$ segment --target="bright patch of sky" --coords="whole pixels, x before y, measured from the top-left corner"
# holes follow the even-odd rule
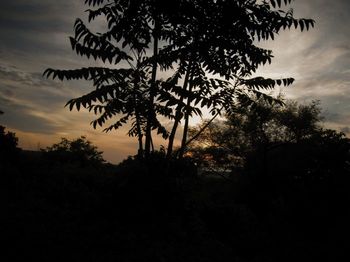
[[[85,17],[83,1],[68,0],[64,1],[48,0],[13,0],[2,3],[0,11],[0,109],[6,113],[0,117],[0,123],[19,135],[21,147],[32,149],[48,146],[59,141],[60,137],[75,138],[81,135],[85,135],[104,152],[107,160],[116,163],[127,157],[136,153],[137,147],[136,139],[126,137],[127,128],[107,134],[92,128],[89,124],[95,116],[85,111],[70,111],[63,107],[69,99],[79,96],[91,90],[90,84],[85,82],[61,82],[44,79],[41,75],[46,68],[78,68],[96,63],[79,57],[71,50],[68,37],[73,34],[73,24],[77,17]],[[274,58],[271,65],[261,68],[257,74],[274,78],[294,77],[296,80],[293,86],[281,89],[287,98],[295,99],[302,103],[320,99],[326,117],[325,126],[349,133],[350,127],[350,50],[350,0],[311,0],[307,1],[295,0],[292,5],[295,17],[313,18],[316,22],[315,28],[302,33],[297,30],[285,30],[275,40],[259,44],[273,50]],[[94,24],[94,30],[103,30],[103,22]],[[166,144],[164,140],[157,139],[155,145]],[[201,119],[197,117],[191,123],[198,123]]]

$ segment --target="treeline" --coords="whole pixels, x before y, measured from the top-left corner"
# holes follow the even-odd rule
[[[347,213],[350,142],[348,138],[340,132],[322,128],[321,109],[316,102],[306,105],[289,102],[283,108],[260,101],[252,107],[239,108],[225,119],[203,123],[190,132],[199,132],[203,126],[207,126],[189,148],[184,158],[168,160],[165,151],[157,151],[146,160],[137,156],[128,158],[117,166],[109,165],[104,162],[100,151],[84,137],[71,140],[65,139],[37,153],[18,150],[16,135],[1,128],[0,139],[2,192],[4,196],[4,221],[1,225],[2,236],[6,239],[6,255],[11,259],[23,258],[56,261],[72,258],[77,260],[104,261],[272,261],[294,261],[339,260],[346,245],[339,240],[349,217]]]
[[[314,101],[309,104],[301,105],[294,101],[287,101],[284,106],[274,104],[270,104],[263,100],[258,100],[257,104],[251,107],[239,107],[223,120],[207,121],[192,129],[191,133],[200,133],[196,140],[191,144],[187,154],[206,170],[213,173],[224,173],[228,175],[247,173],[259,173],[259,176],[279,176],[291,179],[323,179],[332,175],[347,171],[349,167],[347,160],[349,156],[349,140],[345,134],[331,129],[325,129],[322,122],[321,109],[318,102]]]

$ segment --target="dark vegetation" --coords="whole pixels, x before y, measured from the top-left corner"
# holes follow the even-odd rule
[[[320,128],[319,106],[315,103],[303,106],[288,102],[286,107],[274,107],[262,102],[259,109],[253,108],[238,111],[225,120],[212,122],[182,159],[167,159],[165,150],[155,152],[146,160],[137,156],[128,158],[116,166],[104,162],[99,151],[84,137],[73,140],[63,139],[58,143],[40,152],[21,151],[16,147],[17,139],[12,132],[1,132],[1,164],[3,211],[2,236],[6,241],[6,254],[11,258],[59,261],[68,259],[95,261],[313,261],[337,258],[344,245],[336,241],[348,216],[344,210],[348,199],[348,178],[350,171],[350,141],[341,133]],[[264,117],[258,116],[259,112],[264,112]],[[258,121],[263,121],[264,125],[257,125]]]
[[[42,149],[44,157],[46,158],[46,161],[54,165],[55,164],[62,165],[62,164],[66,165],[68,164],[84,166],[101,166],[105,161],[102,156],[102,152],[97,150],[97,147],[91,144],[91,142],[86,139],[87,138],[83,136],[74,140],[69,140],[63,137],[60,142],[44,149]]]
[[[229,114],[233,107],[243,107],[254,103],[250,96],[260,96],[271,103],[279,100],[263,92],[278,86],[289,86],[294,82],[294,78],[272,79],[253,75],[260,66],[271,63],[273,51],[259,47],[259,42],[275,39],[281,31],[293,28],[303,31],[315,26],[312,19],[294,18],[292,9],[285,10],[292,0],[277,1],[235,0],[182,0],[178,1],[146,0],[113,1],[105,0],[86,0],[88,18],[86,22],[79,18],[75,22],[73,35],[70,39],[71,46],[77,55],[99,61],[99,66],[60,70],[48,68],[44,73],[45,77],[62,80],[75,80],[84,79],[92,83],[93,91],[66,102],[69,109],[86,109],[98,116],[91,124],[94,128],[106,126],[104,132],[115,130],[126,124],[130,125],[129,136],[137,137],[139,157],[148,157],[154,150],[152,136],[156,133],[167,140],[166,157],[182,156],[188,144],[188,120],[195,115],[201,116],[204,108],[208,109],[213,116],[217,116],[224,112]],[[174,140],[181,121],[184,125],[180,150],[174,151]],[[101,32],[95,32],[92,28],[96,19],[106,21],[105,30]],[[168,131],[160,119],[166,119],[173,124]],[[171,76],[164,79],[160,74]]]
[[[274,87],[292,85],[294,78],[271,79],[253,75],[259,67],[271,62],[273,51],[258,47],[259,41],[272,40],[284,29],[308,30],[315,25],[313,20],[293,18],[293,9],[284,10],[292,1],[218,0],[183,0],[179,1],[147,0],[86,0],[88,23],[78,18],[70,41],[73,49],[78,55],[99,60],[104,66],[67,70],[47,69],[43,75],[61,80],[90,80],[94,88],[91,92],[68,101],[69,109],[86,109],[96,114],[98,118],[92,122],[93,127],[106,126],[105,131],[117,129],[125,124],[130,124],[129,135],[138,139],[138,154],[115,166],[104,162],[101,152],[84,137],[73,140],[63,139],[58,143],[39,152],[30,152],[18,149],[16,134],[0,129],[0,166],[3,198],[1,233],[6,242],[4,254],[13,259],[30,259],[50,261],[205,261],[312,261],[324,260],[337,261],[344,246],[337,238],[348,217],[345,211],[349,199],[347,192],[349,169],[349,139],[339,132],[320,128],[320,110],[317,103],[302,106],[267,94]],[[201,114],[206,107],[213,117],[198,127],[190,129],[188,125],[190,117]],[[87,26],[97,18],[103,18],[107,23],[106,32],[94,32]],[[167,147],[158,151],[154,148],[152,136],[156,133],[166,139]],[[180,148],[174,148],[174,141],[181,122],[184,126]],[[168,131],[163,125],[162,119],[166,119],[173,124]],[[163,80],[158,73],[162,71],[172,76]],[[226,120],[214,121],[219,115]]]

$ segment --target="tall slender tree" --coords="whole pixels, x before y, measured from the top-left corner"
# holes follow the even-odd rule
[[[175,135],[181,121],[185,122],[180,156],[184,151],[188,143],[187,132],[190,117],[194,114],[201,115],[202,109],[207,106],[213,116],[218,116],[223,109],[229,114],[233,106],[244,106],[255,102],[250,97],[251,93],[270,101],[276,100],[263,92],[279,85],[291,85],[293,78],[273,79],[258,77],[251,78],[261,64],[271,63],[272,51],[257,46],[259,41],[273,39],[282,30],[293,27],[303,30],[314,26],[314,21],[310,19],[294,19],[292,10],[284,11],[283,7],[290,5],[292,0],[210,0],[186,0],[172,1],[150,0],[84,0],[89,7],[88,12],[89,23],[99,16],[105,17],[108,25],[107,31],[103,33],[95,33],[89,30],[85,23],[78,18],[75,24],[75,35],[70,38],[72,47],[78,55],[99,59],[107,63],[107,67],[92,67],[73,70],[59,70],[47,69],[44,74],[49,77],[51,75],[60,79],[84,79],[93,81],[95,90],[81,97],[68,101],[69,109],[84,107],[100,115],[92,124],[102,126],[109,120],[119,116],[119,120],[104,130],[109,131],[118,128],[131,120],[130,135],[139,137],[139,155],[149,155],[152,147],[152,129],[165,138],[169,137],[167,153],[169,157],[173,154]],[[173,120],[173,125],[169,133],[159,120],[160,116]],[[160,71],[173,70],[173,75],[164,81],[156,74]]]
[[[151,140],[151,129],[157,129],[164,137],[168,137],[166,130],[156,118],[156,114],[163,114],[170,113],[160,105],[155,105],[154,99],[157,93],[157,63],[158,41],[165,38],[167,30],[157,25],[165,23],[164,7],[157,1],[120,1],[86,0],[85,4],[91,7],[87,10],[89,23],[101,16],[106,17],[108,28],[106,32],[92,32],[81,19],[77,19],[74,27],[75,35],[70,38],[72,48],[79,55],[98,59],[107,64],[120,66],[118,68],[112,67],[92,67],[73,70],[61,70],[47,69],[44,74],[48,77],[63,79],[81,79],[92,80],[95,90],[78,98],[68,101],[67,106],[72,110],[75,106],[78,111],[82,107],[101,115],[92,122],[93,127],[102,126],[110,119],[116,116],[121,116],[118,121],[103,130],[108,131],[117,129],[132,119],[132,126],[128,134],[138,136],[139,142],[139,152],[143,152],[143,145],[142,138],[145,132],[145,153],[149,155]],[[153,44],[154,54],[150,56],[148,48]]]
[[[292,10],[287,11],[281,10],[283,6],[289,5],[292,1],[233,1],[225,0],[209,1],[197,0],[197,1],[183,1],[182,18],[180,23],[181,32],[172,43],[173,52],[179,52],[183,59],[190,59],[191,63],[190,76],[190,82],[183,85],[182,94],[176,110],[181,112],[175,118],[174,125],[169,139],[168,154],[172,153],[173,141],[178,123],[181,119],[185,121],[180,153],[184,152],[188,140],[187,135],[188,124],[190,115],[204,107],[208,107],[213,115],[218,115],[222,109],[229,113],[232,106],[242,106],[255,102],[249,97],[254,94],[271,102],[275,99],[263,92],[274,88],[277,84],[286,86],[292,84],[294,79],[290,78],[280,79],[268,79],[261,77],[250,77],[255,73],[259,66],[272,62],[272,51],[258,47],[258,41],[273,40],[281,30],[293,27],[303,30],[314,26],[314,21],[310,19],[294,19]]]

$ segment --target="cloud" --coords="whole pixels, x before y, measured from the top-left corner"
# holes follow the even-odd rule
[[[1,37],[0,48],[0,58],[2,62],[18,66],[23,70],[32,72],[45,70],[48,67],[61,67],[70,66],[74,67],[82,62],[71,50],[68,38],[73,32],[73,26],[76,18],[87,16],[84,12],[85,8],[83,1],[79,1],[69,0],[65,1],[45,0],[12,0],[1,3],[0,16],[0,33]]]
[[[262,46],[273,50],[274,58],[271,65],[261,68],[258,73],[265,76],[277,78],[288,77],[294,77],[296,81],[291,87],[281,89],[287,98],[294,99],[302,103],[307,103],[313,100],[320,100],[326,116],[325,123],[325,127],[334,128],[339,130],[345,126],[350,126],[350,83],[350,31],[349,22],[350,2],[345,0],[330,1],[324,0],[311,0],[309,1],[297,1],[293,2],[295,17],[300,17],[313,18],[316,22],[315,28],[311,29],[306,32],[298,32],[298,30],[294,30],[282,32],[275,41],[262,43]]]
[[[0,119],[0,123],[20,135],[20,146],[22,147],[36,150],[39,144],[44,147],[58,141],[60,137],[74,138],[85,135],[105,153],[104,155],[107,160],[115,163],[120,161],[128,155],[135,155],[137,147],[136,140],[127,137],[128,126],[124,127],[117,131],[106,134],[101,132],[101,128],[94,130],[89,124],[96,116],[84,110],[71,112],[64,106],[67,101],[72,98],[77,97],[87,92],[85,81],[76,81],[72,83],[64,83],[43,78],[40,72],[31,73],[23,71],[15,66],[1,63],[0,68],[0,109],[5,112]]]
[[[0,65],[0,100],[1,108],[5,113],[0,120],[7,126],[25,131],[46,134],[56,132],[59,128],[59,124],[54,117],[50,117],[55,110],[53,108],[60,105],[61,108],[63,103],[67,98],[63,89],[62,86],[55,82],[43,79],[38,73],[26,73],[19,70],[15,67],[10,66]]]
[[[32,132],[46,134],[55,132],[56,126],[52,123],[43,117],[37,116],[31,113],[31,108],[25,105],[12,103],[14,102],[0,96],[1,110],[5,112],[5,114],[1,116],[1,121],[7,126],[27,132]]]
[[[47,68],[76,68],[95,64],[95,62],[77,56],[71,49],[68,38],[73,32],[73,25],[76,17],[86,18],[84,1],[68,0],[64,1],[50,0],[14,0],[2,2],[0,12],[0,109],[6,113],[0,116],[0,121],[17,130],[28,141],[36,140],[47,143],[57,141],[60,136],[75,137],[86,134],[107,153],[109,160],[116,159],[120,160],[127,155],[135,153],[137,147],[135,141],[126,137],[127,128],[108,134],[101,134],[100,130],[93,130],[88,124],[95,117],[86,111],[72,112],[63,107],[68,100],[86,93],[92,89],[90,84],[85,82],[62,82],[45,79],[40,75]],[[297,80],[292,87],[282,89],[287,98],[296,99],[300,102],[308,102],[312,100],[320,100],[326,117],[325,124],[329,127],[348,131],[350,124],[349,106],[350,96],[350,19],[350,0],[312,0],[306,1],[298,0],[292,2],[295,17],[313,18],[316,22],[315,28],[307,32],[295,30],[282,31],[275,41],[258,43],[259,45],[273,50],[274,58],[271,65],[261,68],[257,74],[272,78],[293,77]],[[103,23],[99,22],[92,27],[96,30],[103,30]],[[163,139],[155,139],[156,144],[165,144]],[[179,130],[178,137],[182,136]]]
[[[12,0],[1,3],[0,16],[0,32],[1,36],[0,49],[0,56],[1,60],[11,64],[18,65],[23,69],[29,64],[28,71],[40,71],[45,69],[49,66],[53,67],[68,66],[78,66],[83,61],[89,65],[90,61],[79,59],[70,48],[70,44],[68,39],[74,32],[73,28],[76,18],[80,18],[86,21],[88,16],[85,11],[87,8],[83,1],[69,0],[62,1],[50,0]],[[93,31],[105,31],[105,22],[98,19],[89,26]]]
[[[5,113],[2,120],[7,125],[19,129],[32,132],[45,133],[56,132],[67,123],[62,115],[64,109],[63,107],[68,100],[78,95],[79,89],[75,90],[61,83],[43,78],[40,73],[30,73],[24,72],[13,66],[9,65],[0,64],[0,90],[1,108]]]
[[[65,1],[47,0],[14,0],[10,1],[6,1],[1,5],[0,14],[0,20],[1,28],[18,31],[41,32],[61,31],[64,32],[71,26],[74,21],[77,14],[79,15],[84,12],[83,1],[79,1],[69,0]]]
[[[344,134],[349,134],[350,132],[350,127],[348,126],[341,128],[341,132],[346,133]]]

